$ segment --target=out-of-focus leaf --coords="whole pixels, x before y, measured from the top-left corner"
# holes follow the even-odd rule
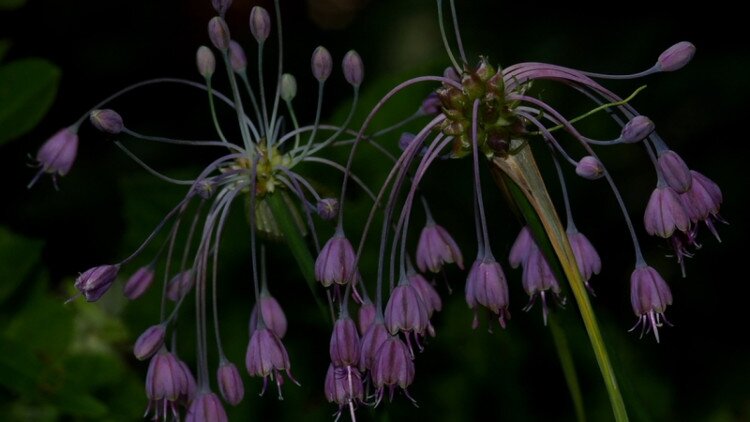
[[[0,303],[6,300],[18,287],[28,274],[31,269],[38,261],[42,246],[42,241],[29,239],[15,234],[0,226]]]
[[[83,301],[77,301],[74,305],[74,314],[75,314],[72,343],[70,349],[73,353],[84,353],[91,352],[107,354],[113,354],[112,344],[126,340],[129,332],[121,320],[107,312],[101,303],[90,303]],[[106,296],[119,295],[119,291],[109,292]]]
[[[74,379],[80,388],[91,389],[112,384],[117,384],[124,372],[124,365],[118,356],[95,353],[81,353],[68,357],[65,361],[63,365],[68,373],[75,374]]]
[[[14,10],[19,8],[23,6],[26,2],[26,0],[0,0],[0,10]]]
[[[6,39],[2,39],[1,41],[0,39],[0,61],[3,59],[9,49],[11,45],[10,41]]]
[[[94,418],[103,417],[107,412],[107,407],[97,399],[87,394],[75,391],[77,392],[67,392],[57,395],[51,400],[57,407],[60,411],[70,415]]]
[[[15,341],[53,360],[61,357],[68,347],[71,341],[73,332],[73,316],[69,308],[58,298],[43,296],[26,305],[9,323],[4,333],[7,338]]]
[[[36,58],[30,58],[9,63],[0,67],[0,144],[22,135],[33,128],[45,114],[51,105],[56,95],[61,71],[53,64],[45,60]],[[0,5],[4,1],[8,0],[0,0]]]
[[[11,404],[7,410],[0,407],[0,413],[4,416],[3,420],[16,421],[55,422],[60,420],[60,415],[55,407],[47,404],[31,403],[27,403],[19,401]]]
[[[15,341],[0,336],[0,385],[20,395],[28,397],[33,391],[42,370],[42,366],[40,362],[29,348]]]

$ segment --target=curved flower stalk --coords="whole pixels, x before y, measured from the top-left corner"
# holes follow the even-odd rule
[[[580,310],[608,390],[616,419],[627,420],[627,413],[587,293],[591,277],[601,270],[602,260],[589,240],[575,226],[562,165],[568,164],[582,180],[604,179],[611,189],[620,208],[633,245],[635,269],[631,278],[632,307],[644,332],[652,331],[657,341],[667,307],[672,304],[672,296],[666,283],[644,258],[634,224],[611,174],[595,150],[621,144],[639,144],[653,164],[656,186],[644,216],[644,227],[649,234],[668,239],[684,272],[684,260],[698,248],[696,224],[703,222],[714,233],[722,196],[718,185],[688,167],[656,132],[654,123],[630,104],[642,87],[626,99],[611,91],[596,80],[642,78],[652,74],[679,70],[692,59],[696,47],[683,41],[667,49],[648,70],[630,75],[597,74],[545,63],[522,63],[498,69],[484,56],[470,63],[463,48],[453,0],[449,2],[459,54],[455,56],[445,29],[442,0],[437,0],[441,32],[451,64],[442,75],[416,77],[397,86],[377,103],[360,129],[357,140],[362,140],[371,120],[392,97],[416,84],[429,83],[438,85],[422,104],[433,116],[416,135],[404,134],[398,142],[402,150],[377,195],[354,259],[356,265],[375,214],[383,199],[378,272],[375,283],[377,315],[371,329],[384,321],[390,334],[407,341],[423,337],[425,299],[407,295],[409,266],[406,248],[416,198],[422,203],[427,225],[421,232],[416,253],[419,270],[439,271],[442,264],[454,262],[462,267],[462,256],[455,242],[443,229],[437,230],[425,198],[419,192],[418,185],[439,156],[457,159],[470,156],[474,168],[469,178],[473,186],[477,255],[467,277],[466,302],[472,310],[486,309],[504,327],[511,314],[505,274],[492,251],[480,180],[480,162],[487,162],[495,181],[529,223],[511,252],[511,266],[524,266],[523,282],[532,302],[540,296],[546,322],[549,295],[560,296],[560,281],[567,280]],[[364,334],[361,367],[375,372],[368,374],[376,383],[385,378],[405,389],[414,379],[414,365],[398,363],[405,376],[382,377],[378,354],[400,350],[395,340]],[[592,101],[592,111],[573,119],[536,96],[531,84],[544,81],[555,82]],[[546,150],[552,153],[557,168],[568,226],[563,227],[533,155]],[[608,139],[593,139],[582,134],[574,124],[603,110],[623,129]],[[580,145],[586,153],[579,158],[572,155],[569,142]],[[392,345],[371,354],[373,339]],[[344,202],[340,203],[339,226],[344,215]],[[394,324],[394,309],[399,309],[399,324]],[[348,183],[346,176],[342,188],[342,200]],[[357,146],[349,156],[348,172]],[[401,362],[391,355],[388,362]]]
[[[209,46],[198,47],[195,60],[202,82],[171,78],[154,79],[137,83],[114,93],[43,144],[36,156],[40,169],[30,186],[47,172],[55,180],[72,170],[79,144],[78,129],[88,118],[93,126],[113,139],[113,144],[147,172],[166,183],[184,187],[185,195],[132,254],[116,264],[98,266],[81,273],[74,285],[88,302],[96,301],[109,291],[121,271],[133,271],[122,292],[130,301],[140,297],[163,275],[160,320],[140,336],[133,350],[139,360],[151,359],[145,388],[150,403],[147,412],[156,419],[227,420],[220,397],[211,390],[210,372],[216,374],[215,382],[225,403],[235,406],[242,400],[245,390],[237,366],[225,355],[221,342],[217,284],[223,281],[219,274],[219,258],[223,233],[231,209],[239,202],[249,203],[251,265],[255,305],[251,313],[245,366],[250,375],[263,378],[263,392],[269,380],[276,384],[280,399],[285,376],[296,383],[292,375],[290,358],[281,339],[287,334],[287,320],[281,305],[270,292],[283,287],[269,284],[265,269],[264,240],[285,238],[302,265],[305,278],[314,285],[310,245],[326,260],[315,272],[324,286],[343,286],[356,270],[335,265],[352,261],[349,241],[342,237],[321,249],[316,234],[316,216],[329,221],[338,215],[338,200],[321,196],[300,169],[302,163],[312,163],[341,172],[345,166],[321,156],[329,146],[353,144],[342,137],[355,133],[347,128],[355,110],[360,86],[364,77],[364,64],[353,49],[344,55],[340,67],[344,78],[353,90],[354,101],[344,123],[337,125],[321,124],[321,112],[326,83],[334,71],[333,56],[322,46],[314,50],[311,59],[312,78],[317,82],[318,96],[314,122],[300,126],[293,105],[298,81],[283,69],[282,19],[278,0],[274,2],[275,23],[268,11],[258,6],[249,11],[249,25],[257,53],[257,71],[250,69],[240,40],[233,40],[224,17],[232,0],[211,0],[216,14],[208,23]],[[140,133],[108,105],[131,92],[165,84],[175,84],[206,93],[216,138],[208,140],[187,140]],[[202,149],[203,169],[188,180],[171,178],[142,160],[135,151],[138,143],[159,143],[178,148]],[[359,342],[354,323],[350,318],[338,339],[336,366],[346,368],[349,388],[348,394],[337,380],[327,383],[328,398],[344,407],[363,401],[361,389],[352,391],[350,383],[358,381]],[[197,365],[194,371],[177,357],[177,322],[188,310],[184,303],[193,294],[195,298]],[[264,50],[275,25],[279,54],[274,75],[264,75]],[[133,267],[149,244],[160,241],[161,246],[142,268]],[[228,95],[214,88],[217,69],[223,65],[228,83]],[[229,107],[236,117],[234,122],[219,121],[217,108]],[[215,354],[208,351],[211,319],[217,347]],[[228,125],[237,125],[239,137],[229,137]],[[212,354],[217,357],[215,372],[210,370]],[[358,177],[350,175],[366,192],[370,192]],[[343,356],[347,344],[358,347]],[[367,140],[389,132],[385,129]],[[213,316],[206,311],[210,300]],[[181,252],[177,239],[184,239]],[[301,236],[310,233],[310,243]]]

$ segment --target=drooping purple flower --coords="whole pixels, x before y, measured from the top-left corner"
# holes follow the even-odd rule
[[[358,334],[356,325],[350,317],[346,316],[340,316],[335,322],[329,345],[329,352],[332,363],[337,367],[355,366],[359,360],[360,356],[360,339]]]
[[[325,288],[334,283],[343,285],[357,277],[357,271],[355,265],[355,261],[356,257],[355,252],[349,240],[341,233],[337,233],[325,244],[315,262],[315,273],[316,279],[322,283]]]
[[[638,318],[638,323],[632,328],[634,329],[640,324],[643,330],[653,330],[657,342],[659,342],[659,337],[658,328],[662,326],[665,321],[664,314],[668,306],[672,304],[672,295],[668,286],[664,280],[654,268],[643,264],[635,269],[631,276],[631,303],[635,314]]]
[[[478,324],[477,310],[478,305],[482,305],[498,316],[498,320],[501,327],[505,328],[506,320],[510,318],[510,314],[508,310],[509,302],[509,298],[507,282],[503,271],[499,263],[490,255],[486,255],[484,258],[476,260],[472,266],[467,278],[465,293],[466,302],[474,312],[473,328],[477,328]]]
[[[284,312],[277,300],[264,288],[261,292],[260,302],[260,307],[263,318],[264,324],[267,327],[280,339],[284,337],[287,331],[288,323]],[[258,305],[256,304],[253,308],[251,313],[249,327],[251,338],[258,324],[257,313]]]
[[[382,398],[385,386],[389,388],[392,397],[393,389],[397,386],[401,387],[407,396],[413,401],[408,395],[407,388],[413,382],[415,374],[415,369],[410,350],[408,346],[396,336],[390,336],[381,346],[376,354],[371,372],[372,381],[377,389],[377,397],[376,402],[379,402]]]
[[[177,357],[176,357],[181,368],[186,377],[187,385],[186,389],[180,395],[178,402],[187,407],[193,400],[196,396],[197,388],[197,384],[194,376],[191,370],[187,364],[183,361]]]
[[[364,392],[363,385],[360,373],[356,368],[349,367],[345,368],[337,368],[330,364],[325,378],[324,391],[325,395],[329,402],[339,404],[339,413],[343,407],[363,402]]]
[[[400,281],[398,286],[393,290],[387,303],[384,316],[386,326],[391,334],[395,336],[398,332],[411,333],[418,335],[423,335],[429,324],[428,311],[418,291],[412,286],[408,280],[404,278]]]
[[[721,190],[717,184],[707,177],[696,171],[691,171],[693,181],[690,190],[680,196],[681,202],[688,216],[693,223],[698,223],[703,221],[716,238],[720,240],[717,232],[714,226],[714,220],[723,221],[719,216],[719,210],[723,199]]]
[[[416,263],[420,271],[424,272],[428,270],[434,272],[439,272],[444,263],[456,263],[459,268],[463,269],[463,257],[457,244],[445,229],[433,221],[429,221],[421,232],[417,248]]]
[[[164,418],[168,417],[166,409],[170,409],[172,414],[177,417],[176,403],[181,397],[188,394],[188,380],[185,371],[179,361],[173,354],[162,348],[158,353],[151,358],[146,378],[146,394],[150,401],[148,412],[153,409],[155,414],[155,418],[163,417]]]
[[[664,179],[668,186],[678,193],[684,193],[688,191],[692,182],[692,176],[687,165],[678,154],[671,150],[666,150],[659,153],[657,164],[660,171]]]
[[[142,296],[152,283],[154,279],[154,270],[151,264],[138,269],[128,280],[125,284],[123,289],[123,293],[129,300],[134,300]]]
[[[647,206],[644,217],[644,225],[647,232],[652,235],[656,235],[665,238],[670,238],[676,229],[685,232],[688,230],[690,223],[688,216],[678,196],[673,189],[667,186],[662,186],[655,189],[652,193]]]
[[[124,125],[122,117],[116,111],[109,109],[98,109],[92,111],[90,114],[90,122],[99,130],[111,134],[118,134],[123,131]]]
[[[383,344],[390,336],[386,327],[382,319],[376,318],[376,319],[365,332],[361,340],[359,368],[362,372],[368,370],[372,371],[376,356],[378,351]]]
[[[244,396],[244,386],[239,372],[235,364],[224,359],[221,362],[217,371],[217,382],[221,394],[225,401],[231,405],[235,406],[241,402]]]
[[[295,383],[299,385],[290,372],[290,363],[288,355],[285,348],[280,340],[273,331],[260,324],[250,339],[246,355],[246,369],[251,376],[256,376],[264,378],[264,382],[261,394],[265,392],[269,378],[276,383],[280,399],[282,398],[281,387],[284,382],[282,372],[286,372],[287,376]]]
[[[374,304],[368,299],[365,298],[358,311],[358,326],[360,334],[364,335],[367,330],[370,326],[375,320],[376,316],[376,308]]]
[[[590,291],[589,281],[593,274],[598,274],[601,270],[601,260],[596,250],[586,236],[576,230],[568,230],[567,235],[571,248],[576,259],[576,263],[586,285]]]
[[[120,266],[119,265],[104,265],[92,268],[81,274],[77,279],[74,285],[85,298],[89,302],[97,301],[103,294],[107,292],[116,279]]]
[[[547,297],[547,293],[551,292],[555,298],[559,298],[560,288],[558,283],[546,259],[540,249],[535,244],[530,250],[528,258],[524,266],[522,276],[522,282],[524,289],[530,297],[530,301],[524,309],[526,311],[530,310],[538,296],[542,300],[543,319],[546,326],[548,312]]]
[[[149,358],[155,354],[163,345],[166,332],[166,328],[164,324],[159,324],[151,326],[140,335],[135,344],[133,350],[135,357],[139,360],[144,360]]]
[[[198,395],[192,402],[187,412],[185,420],[187,422],[224,422],[228,421],[227,415],[218,396],[212,392],[206,391]]]
[[[422,275],[412,270],[407,276],[412,286],[416,289],[426,308],[428,316],[428,318],[432,316],[434,312],[442,310],[442,301],[438,293],[431,283]]]
[[[519,233],[511,249],[509,256],[509,262],[512,268],[517,268],[521,265],[525,265],[531,250],[535,245],[528,226],[524,226]]]
[[[31,187],[43,173],[48,173],[53,176],[53,180],[57,175],[64,176],[69,172],[76,158],[79,139],[77,133],[77,128],[72,127],[68,127],[60,130],[43,144],[37,152],[36,159],[40,169],[29,185]]]
[[[172,301],[177,302],[192,289],[194,282],[194,275],[193,270],[188,269],[177,274],[169,281],[167,288],[167,297]]]

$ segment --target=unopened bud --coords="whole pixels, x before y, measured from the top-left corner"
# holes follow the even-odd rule
[[[230,64],[234,72],[241,73],[245,71],[247,64],[246,54],[240,44],[233,40],[231,40],[229,44],[229,56]]]
[[[229,28],[223,18],[217,16],[211,19],[208,24],[208,31],[209,37],[213,45],[218,49],[222,51],[226,51],[229,48],[230,36]]]
[[[212,5],[213,7],[216,11],[218,13],[223,17],[231,5],[232,4],[232,0],[212,0]]]
[[[320,82],[327,80],[331,73],[332,69],[332,58],[326,47],[319,46],[314,50],[311,61],[312,72],[315,78]]]
[[[646,116],[638,115],[631,119],[623,128],[621,133],[620,140],[625,143],[635,143],[640,141],[647,137],[654,131],[655,127],[654,123]]]
[[[337,215],[339,210],[339,204],[337,199],[333,198],[324,198],[317,202],[317,212],[320,217],[325,220],[330,220],[334,219]]]
[[[669,72],[679,70],[690,62],[695,53],[696,48],[692,43],[684,41],[672,46],[663,52],[659,57],[657,63],[658,69],[664,72]]]
[[[346,79],[352,86],[357,87],[361,84],[364,76],[364,67],[361,58],[357,52],[351,49],[345,56],[342,62],[343,73]]]
[[[580,160],[576,166],[576,174],[586,179],[591,180],[595,180],[601,178],[604,174],[604,168],[599,160],[592,156],[585,156]]]
[[[152,266],[148,265],[137,270],[129,279],[124,286],[123,293],[129,300],[134,300],[141,296],[151,285],[154,279],[154,270]]]
[[[155,354],[160,349],[163,344],[166,332],[164,324],[159,324],[150,327],[141,334],[135,343],[133,351],[135,356],[138,360],[144,360],[149,358]]]
[[[112,134],[119,134],[123,129],[123,119],[118,113],[110,109],[104,109],[102,110],[95,110],[90,113],[90,121],[98,130]]]
[[[196,63],[200,74],[206,78],[211,78],[215,70],[216,63],[214,54],[209,48],[205,46],[201,46],[197,51],[196,58]]]
[[[286,73],[282,75],[281,84],[281,98],[287,102],[292,101],[296,95],[297,91],[297,85],[296,80],[293,75]]]
[[[250,15],[249,22],[250,29],[252,34],[258,43],[262,43],[269,37],[271,26],[270,17],[266,9],[260,6],[256,6],[252,8]]]

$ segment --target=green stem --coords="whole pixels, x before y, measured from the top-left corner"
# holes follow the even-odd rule
[[[557,321],[557,318],[553,315],[549,315],[549,326],[558,355],[566,382],[573,402],[576,415],[576,419],[580,422],[585,422],[586,420],[582,393],[580,388],[572,355],[565,333]]]
[[[566,234],[547,191],[532,154],[530,148],[523,148],[517,155],[503,157],[495,157],[491,162],[491,169],[496,182],[502,189],[509,192],[531,225],[534,219],[542,226],[557,259],[548,260],[553,267],[558,261],[569,284],[579,309],[608,393],[615,420],[619,422],[628,421],[627,411],[606,348],[599,326]],[[524,204],[533,208],[533,212],[524,211]]]
[[[314,275],[314,260],[296,221],[295,220],[281,194],[269,194],[265,198],[281,231],[286,242],[290,249],[315,300],[316,304],[326,319],[327,315],[326,307],[319,296],[319,293]]]

